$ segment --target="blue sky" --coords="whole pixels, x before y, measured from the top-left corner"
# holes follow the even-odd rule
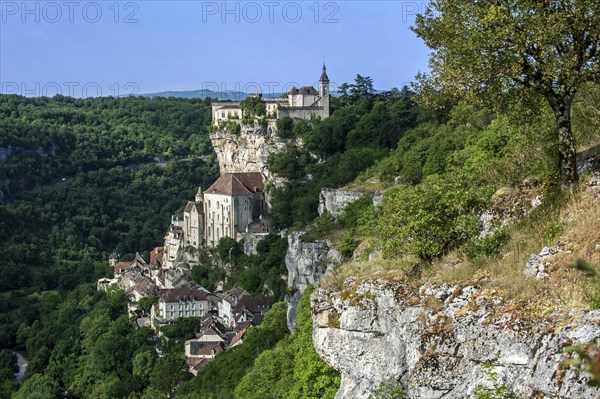
[[[293,84],[305,85],[317,83],[324,58],[333,84],[352,81],[356,74],[371,76],[377,89],[397,88],[411,81],[418,72],[426,70],[428,50],[409,28],[413,24],[416,11],[424,8],[426,2],[416,1],[168,1],[15,1],[0,0],[0,90],[4,93],[35,95],[71,94],[77,97],[180,90],[208,89],[254,91],[257,84],[264,93]]]

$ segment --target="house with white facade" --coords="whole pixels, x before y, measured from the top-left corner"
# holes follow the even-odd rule
[[[157,294],[158,298],[158,302],[152,307],[151,316],[153,323],[160,325],[169,324],[174,322],[181,317],[205,317],[211,307],[210,293],[198,286],[193,286],[186,285],[176,288],[159,290]]]

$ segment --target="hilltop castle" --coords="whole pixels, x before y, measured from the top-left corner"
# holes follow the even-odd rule
[[[275,120],[286,117],[290,117],[294,119],[309,120],[315,117],[323,119],[329,117],[330,113],[329,97],[330,93],[329,87],[330,82],[324,63],[319,81],[319,92],[312,86],[306,86],[299,88],[293,87],[288,93],[286,98],[270,98],[262,99],[266,104],[266,117],[269,121],[268,128],[270,133],[274,131],[275,127]],[[212,106],[212,115],[213,125],[218,126],[220,122],[233,120],[238,121],[244,119],[244,114],[239,102],[215,102]]]

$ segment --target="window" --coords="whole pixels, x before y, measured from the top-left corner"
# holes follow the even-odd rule
[[[221,115],[222,118],[226,117],[225,116],[225,112],[222,112]]]

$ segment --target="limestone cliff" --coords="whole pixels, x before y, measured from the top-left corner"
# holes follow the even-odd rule
[[[276,137],[274,133],[270,133],[261,128],[243,128],[240,133],[235,133],[219,130],[211,133],[210,136],[219,164],[221,173],[246,172],[260,172],[264,174],[268,181],[273,182],[274,177],[268,169],[268,158],[272,153],[282,151],[287,144],[287,140]]]
[[[317,351],[324,360],[342,373],[342,382],[336,398],[367,399],[373,388],[384,382],[396,381],[407,388],[409,398],[469,398],[476,387],[507,387],[519,398],[599,398],[600,390],[587,386],[588,377],[578,366],[565,366],[562,362],[569,356],[562,351],[568,345],[598,342],[600,335],[600,311],[587,312],[575,309],[534,322],[509,302],[476,287],[428,286],[421,287],[418,292],[411,292],[402,283],[379,280],[360,281],[350,277],[338,293],[322,288],[313,293],[313,339]]]
[[[323,188],[320,193],[318,210],[319,216],[328,211],[334,218],[337,218],[349,204],[357,200],[366,194],[362,192],[340,189]],[[382,194],[378,193],[373,196],[373,205],[379,205],[382,200]]]
[[[341,261],[341,257],[338,251],[331,248],[331,243],[327,240],[319,240],[311,242],[303,242],[302,239],[304,232],[295,232],[288,235],[288,250],[285,259],[285,263],[288,270],[288,288],[289,292],[285,298],[288,305],[288,328],[293,331],[296,324],[296,308],[307,286],[316,284],[327,271]]]

